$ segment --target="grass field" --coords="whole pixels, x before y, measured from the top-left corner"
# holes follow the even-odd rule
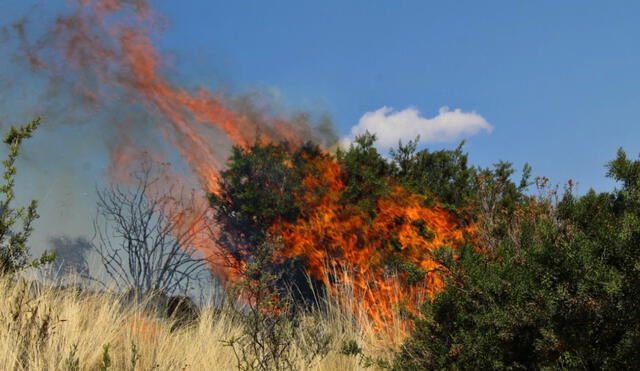
[[[100,369],[121,370],[237,370],[236,357],[232,348],[225,346],[223,342],[243,333],[242,324],[232,318],[234,313],[205,306],[197,320],[188,325],[175,328],[175,320],[145,309],[144,304],[126,303],[116,296],[102,292],[86,293],[39,284],[28,280],[5,277],[0,280],[0,334],[0,361],[3,370],[96,370]],[[395,336],[391,333],[382,336],[367,325],[366,321],[357,321],[333,302],[325,302],[321,307],[304,315],[298,326],[313,323],[330,338],[327,354],[310,365],[304,362],[306,352],[312,348],[312,339],[296,335],[291,344],[290,360],[299,369],[328,370],[356,370],[365,368],[361,357],[341,354],[345,342],[355,341],[369,356],[390,359]]]

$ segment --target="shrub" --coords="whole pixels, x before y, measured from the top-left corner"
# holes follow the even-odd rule
[[[309,318],[302,324],[300,320],[302,313],[293,311],[291,300],[281,292],[275,291],[281,277],[265,268],[272,260],[276,250],[274,244],[267,244],[258,249],[258,254],[248,267],[245,275],[242,280],[229,290],[232,303],[228,307],[231,312],[231,317],[237,319],[241,325],[242,332],[238,335],[222,342],[231,348],[236,358],[236,365],[239,370],[259,370],[263,371],[274,370],[297,370],[300,357],[307,369],[327,355],[331,338],[321,325]],[[296,362],[295,351],[301,349],[298,362]],[[242,303],[234,302],[239,298]]]
[[[640,217],[640,162],[628,160],[621,150],[616,160],[609,164],[609,175],[624,184],[621,189],[603,193],[590,192],[580,197],[573,195],[570,186],[561,198],[552,189],[535,198],[517,200],[511,222],[516,225],[508,234],[498,229],[492,231],[491,246],[484,246],[483,253],[470,248],[461,251],[457,260],[444,253],[438,254],[438,259],[449,271],[445,290],[424,305],[414,331],[396,359],[395,369],[576,369],[632,369],[640,363],[637,347],[640,342],[640,305],[637,296],[640,289],[640,232],[637,228]]]
[[[55,254],[44,253],[41,257],[32,261],[27,243],[33,229],[32,223],[39,217],[37,213],[37,201],[32,200],[28,207],[13,208],[11,204],[15,197],[14,188],[14,178],[17,171],[15,162],[19,155],[23,140],[29,138],[41,123],[39,118],[18,128],[12,126],[4,139],[4,143],[9,147],[8,158],[2,162],[4,169],[3,176],[4,184],[0,185],[0,193],[4,199],[0,203],[0,273],[4,274],[16,272],[26,267],[34,267],[55,260]],[[18,222],[21,228],[15,228]]]

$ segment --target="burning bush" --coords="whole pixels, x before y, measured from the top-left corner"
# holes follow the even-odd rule
[[[278,286],[295,285],[300,299],[310,301],[313,290],[306,282],[305,275],[310,276],[312,282],[321,283],[329,293],[338,296],[347,287],[359,302],[354,310],[358,316],[364,315],[382,329],[403,308],[416,315],[419,301],[442,288],[441,266],[434,261],[434,251],[446,247],[455,249],[464,243],[466,235],[474,229],[462,218],[441,206],[435,194],[418,193],[405,186],[394,176],[398,169],[396,164],[383,158],[373,147],[375,136],[368,135],[361,138],[346,151],[331,155],[310,144],[292,150],[286,145],[256,143],[249,150],[235,149],[227,170],[221,173],[220,192],[210,196],[221,230],[218,243],[228,251],[228,263],[240,271],[251,263],[262,243],[269,239],[278,239],[282,247],[273,255],[269,270],[284,272]]]

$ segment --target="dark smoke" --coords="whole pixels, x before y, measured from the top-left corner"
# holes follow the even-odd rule
[[[87,261],[87,255],[90,251],[92,247],[91,243],[84,237],[71,238],[66,236],[58,236],[50,239],[51,251],[56,252],[56,259],[54,263],[53,271],[62,274],[69,272],[75,272],[82,276],[89,276],[89,267]]]

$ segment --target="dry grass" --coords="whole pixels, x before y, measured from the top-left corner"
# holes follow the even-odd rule
[[[98,370],[103,359],[104,346],[108,344],[111,363],[109,370],[131,370],[134,363],[136,370],[234,370],[237,364],[232,350],[221,343],[242,332],[240,325],[224,312],[205,309],[196,323],[172,331],[172,322],[146,311],[139,305],[123,304],[112,295],[102,293],[86,294],[37,285],[32,282],[13,278],[0,278],[0,361],[3,370],[73,370],[77,362],[80,370]],[[391,356],[390,349],[370,327],[359,325],[335,303],[327,303],[322,310],[309,315],[309,322],[321,321],[321,328],[331,334],[330,352],[310,368],[303,363],[307,339],[296,339],[293,352],[298,369],[333,370],[357,370],[363,368],[356,357],[339,354],[344,341],[356,340],[370,356],[387,358]]]

